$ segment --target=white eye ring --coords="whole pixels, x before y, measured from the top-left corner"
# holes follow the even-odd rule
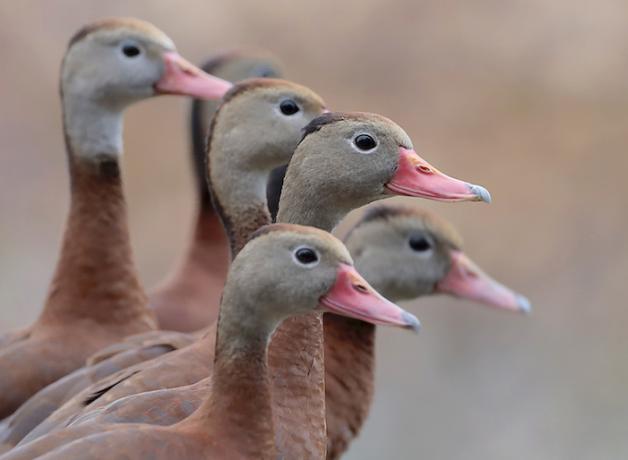
[[[304,267],[310,268],[314,267],[318,265],[320,261],[320,257],[317,251],[312,248],[308,246],[299,246],[293,251],[292,255],[295,262],[297,264]]]
[[[378,146],[377,139],[372,135],[368,133],[359,133],[350,140],[351,145],[358,153],[363,154],[369,154],[374,152]]]

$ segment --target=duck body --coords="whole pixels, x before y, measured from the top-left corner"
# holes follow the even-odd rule
[[[411,149],[410,141],[401,129],[385,118],[367,114],[327,114],[311,123],[289,166],[278,216],[279,221],[311,224],[330,229],[350,210],[357,206],[386,196],[386,183],[398,181],[397,171],[402,170],[401,182],[406,188],[424,183],[411,177],[413,173],[401,168],[400,162],[421,161]],[[269,352],[269,364],[272,370],[273,417],[275,422],[278,449],[288,458],[322,458],[326,449],[324,375],[322,356],[323,346],[323,335],[320,315],[304,315],[286,321],[275,333]],[[230,197],[220,203],[219,209],[229,210],[230,214],[223,213],[223,221],[227,223],[227,228],[238,228],[240,232],[232,240],[232,251],[236,252],[255,225],[269,217],[263,207],[262,198],[252,196],[245,200],[237,199],[235,203],[228,203],[233,196],[225,192],[239,181],[245,181],[249,184],[265,183],[251,173],[223,177],[217,173],[221,161],[237,161],[238,156],[227,151],[217,163],[210,160],[210,168],[214,197]],[[470,185],[431,170],[429,181],[433,178],[451,185],[455,193],[452,199],[477,199],[477,195]],[[365,131],[376,138],[376,147],[366,146],[374,154],[362,155],[348,140]],[[244,90],[236,88],[231,98],[247,95],[258,83]],[[265,194],[263,187],[249,186],[250,191]],[[230,137],[213,136],[211,145],[218,139],[226,140]],[[444,195],[450,191],[447,187],[441,187],[438,192]],[[238,203],[248,203],[246,213]],[[418,195],[429,194],[420,190],[412,192]],[[311,196],[317,196],[318,203],[312,203]],[[236,219],[243,219],[240,225],[233,225]],[[258,203],[259,212],[250,204]],[[352,172],[345,174],[348,164]],[[259,136],[252,135],[251,139],[258,140]],[[275,84],[269,81],[262,86]],[[222,107],[232,103],[227,100]]]
[[[417,320],[376,293],[354,269],[349,254],[339,241],[321,231],[293,225],[278,225],[262,229],[235,260],[227,281],[218,328],[215,362],[208,393],[200,407],[190,416],[175,425],[165,427],[137,424],[104,426],[102,432],[90,435],[83,427],[74,427],[74,432],[87,435],[58,447],[45,438],[16,449],[4,456],[2,460],[15,460],[23,458],[36,458],[45,444],[49,451],[41,459],[95,458],[143,458],[172,460],[204,458],[277,459],[266,351],[273,331],[286,317],[326,308],[404,327],[413,326]],[[259,276],[258,268],[270,260],[275,269]],[[350,283],[360,283],[358,290]]]
[[[151,24],[128,18],[111,18],[85,26],[72,38],[62,64],[61,91],[64,130],[71,186],[71,203],[60,255],[43,311],[33,325],[16,334],[9,333],[0,355],[0,418],[7,417],[36,392],[82,365],[90,354],[129,335],[148,331],[156,327],[155,317],[146,304],[146,297],[138,279],[131,252],[119,160],[122,153],[123,112],[128,105],[160,93],[197,95],[218,98],[229,88],[230,84],[201,72],[178,55],[171,40]]]

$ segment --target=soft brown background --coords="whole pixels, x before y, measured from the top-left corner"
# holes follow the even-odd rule
[[[410,133],[419,151],[444,171],[484,185],[493,193],[493,205],[421,203],[451,219],[465,235],[467,252],[495,276],[531,297],[535,310],[528,319],[445,298],[424,300],[412,306],[425,327],[418,337],[394,330],[381,329],[378,347],[378,392],[371,417],[348,459],[622,459],[628,457],[628,348],[626,291],[628,259],[624,227],[628,221],[626,175],[628,136],[628,3],[621,1],[514,0],[377,2],[372,0],[309,2],[287,1],[0,1],[0,288],[1,330],[31,322],[39,311],[56,257],[68,202],[67,177],[60,125],[57,74],[67,40],[84,22],[107,15],[132,15],[152,21],[172,36],[182,53],[197,62],[220,48],[251,43],[267,48],[283,59],[289,76],[316,89],[334,108],[380,112],[399,122]],[[151,286],[164,275],[185,243],[193,207],[185,127],[186,101],[164,97],[130,109],[126,122],[125,176],[136,256],[145,285]]]

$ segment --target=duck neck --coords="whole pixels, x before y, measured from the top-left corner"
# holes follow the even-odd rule
[[[41,320],[49,320],[86,317],[100,321],[128,323],[130,319],[141,317],[146,319],[147,325],[154,326],[153,319],[146,307],[146,297],[140,284],[132,256],[119,162],[122,143],[122,111],[104,108],[86,99],[64,98],[64,127],[69,166],[71,189],[71,201],[60,255]]]
[[[228,266],[229,255],[227,249],[229,243],[219,215],[211,208],[209,209],[201,207],[198,212],[191,242],[186,255],[181,271],[187,274],[191,271],[209,274],[214,274],[218,273],[226,275],[226,269]]]
[[[202,421],[201,426],[210,431],[213,437],[228,438],[238,432],[238,447],[243,458],[276,458],[272,412],[272,403],[267,364],[267,347],[273,328],[252,320],[256,315],[255,299],[243,299],[251,305],[242,305],[242,299],[237,300],[237,311],[250,311],[249,318],[235,318],[235,299],[226,290],[223,299],[216,338],[216,348],[210,397],[199,407],[194,418]]]
[[[227,249],[229,242],[220,218],[214,208],[208,187],[206,160],[206,150],[207,131],[211,117],[215,112],[217,104],[215,102],[196,99],[192,102],[190,121],[192,146],[191,150],[192,164],[196,179],[198,210],[192,241],[185,260],[182,271],[188,272],[190,270],[214,274],[218,273],[225,276],[229,257]]]
[[[269,170],[251,164],[249,159],[234,147],[223,141],[222,137],[214,135],[210,140],[209,151],[209,166],[210,188],[216,210],[220,216],[229,239],[232,259],[239,252],[246,243],[252,233],[262,226],[271,223],[271,219],[266,202],[266,186],[269,174]]]
[[[324,317],[325,373],[325,388],[327,435],[327,459],[340,458],[360,431],[368,415],[372,403],[374,391],[376,327],[371,323],[326,312]],[[376,290],[395,302],[402,300],[384,283],[380,282],[375,273],[369,277],[367,271],[360,270],[359,259],[356,259],[356,267]]]
[[[358,433],[367,417],[372,401],[374,390],[375,355],[374,350],[376,327],[370,323],[333,314],[327,313],[323,317],[324,329],[326,424],[327,428],[327,458],[339,458]]]
[[[166,279],[149,293],[149,303],[154,310],[162,328],[184,331],[191,331],[215,322],[218,314],[220,298],[230,260],[229,243],[219,215],[215,211],[210,194],[206,174],[206,132],[208,125],[209,111],[213,112],[213,108],[208,101],[193,100],[190,119],[191,135],[191,161],[196,183],[197,213],[190,241],[181,259]]]
[[[293,168],[288,167],[281,192],[279,208],[277,214],[277,222],[296,223],[302,225],[311,226],[328,231],[332,231],[340,221],[352,208],[348,209],[344,209],[340,207],[342,203],[339,197],[335,197],[334,201],[328,202],[325,198],[325,194],[314,191],[306,186],[298,185],[301,184],[308,184],[306,180],[300,180],[301,178],[296,175]]]
[[[312,313],[287,319],[278,328],[273,337],[269,352],[269,364],[271,368],[275,423],[283,428],[277,432],[277,445],[284,458],[321,458],[325,457],[326,443],[325,398],[323,329],[321,314]],[[298,205],[284,189],[281,196],[277,221],[314,226],[329,231],[333,225],[324,212],[312,211],[312,201],[303,201],[298,209],[291,208]]]

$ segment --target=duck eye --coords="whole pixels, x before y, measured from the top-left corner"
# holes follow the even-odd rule
[[[280,103],[280,109],[283,114],[288,116],[292,115],[296,113],[300,110],[299,107],[294,100],[290,99],[286,99]]]
[[[122,51],[125,56],[128,57],[132,58],[138,56],[141,52],[138,46],[130,44],[126,44],[122,46]]]
[[[431,245],[427,238],[421,236],[416,237],[410,237],[409,244],[412,250],[418,252],[424,252],[431,249]]]
[[[377,145],[375,139],[371,136],[367,134],[361,134],[356,136],[353,142],[358,149],[362,151],[368,151],[374,149]]]
[[[302,265],[307,266],[312,266],[318,263],[319,257],[316,251],[308,247],[299,247],[294,253],[294,257],[297,262]]]

